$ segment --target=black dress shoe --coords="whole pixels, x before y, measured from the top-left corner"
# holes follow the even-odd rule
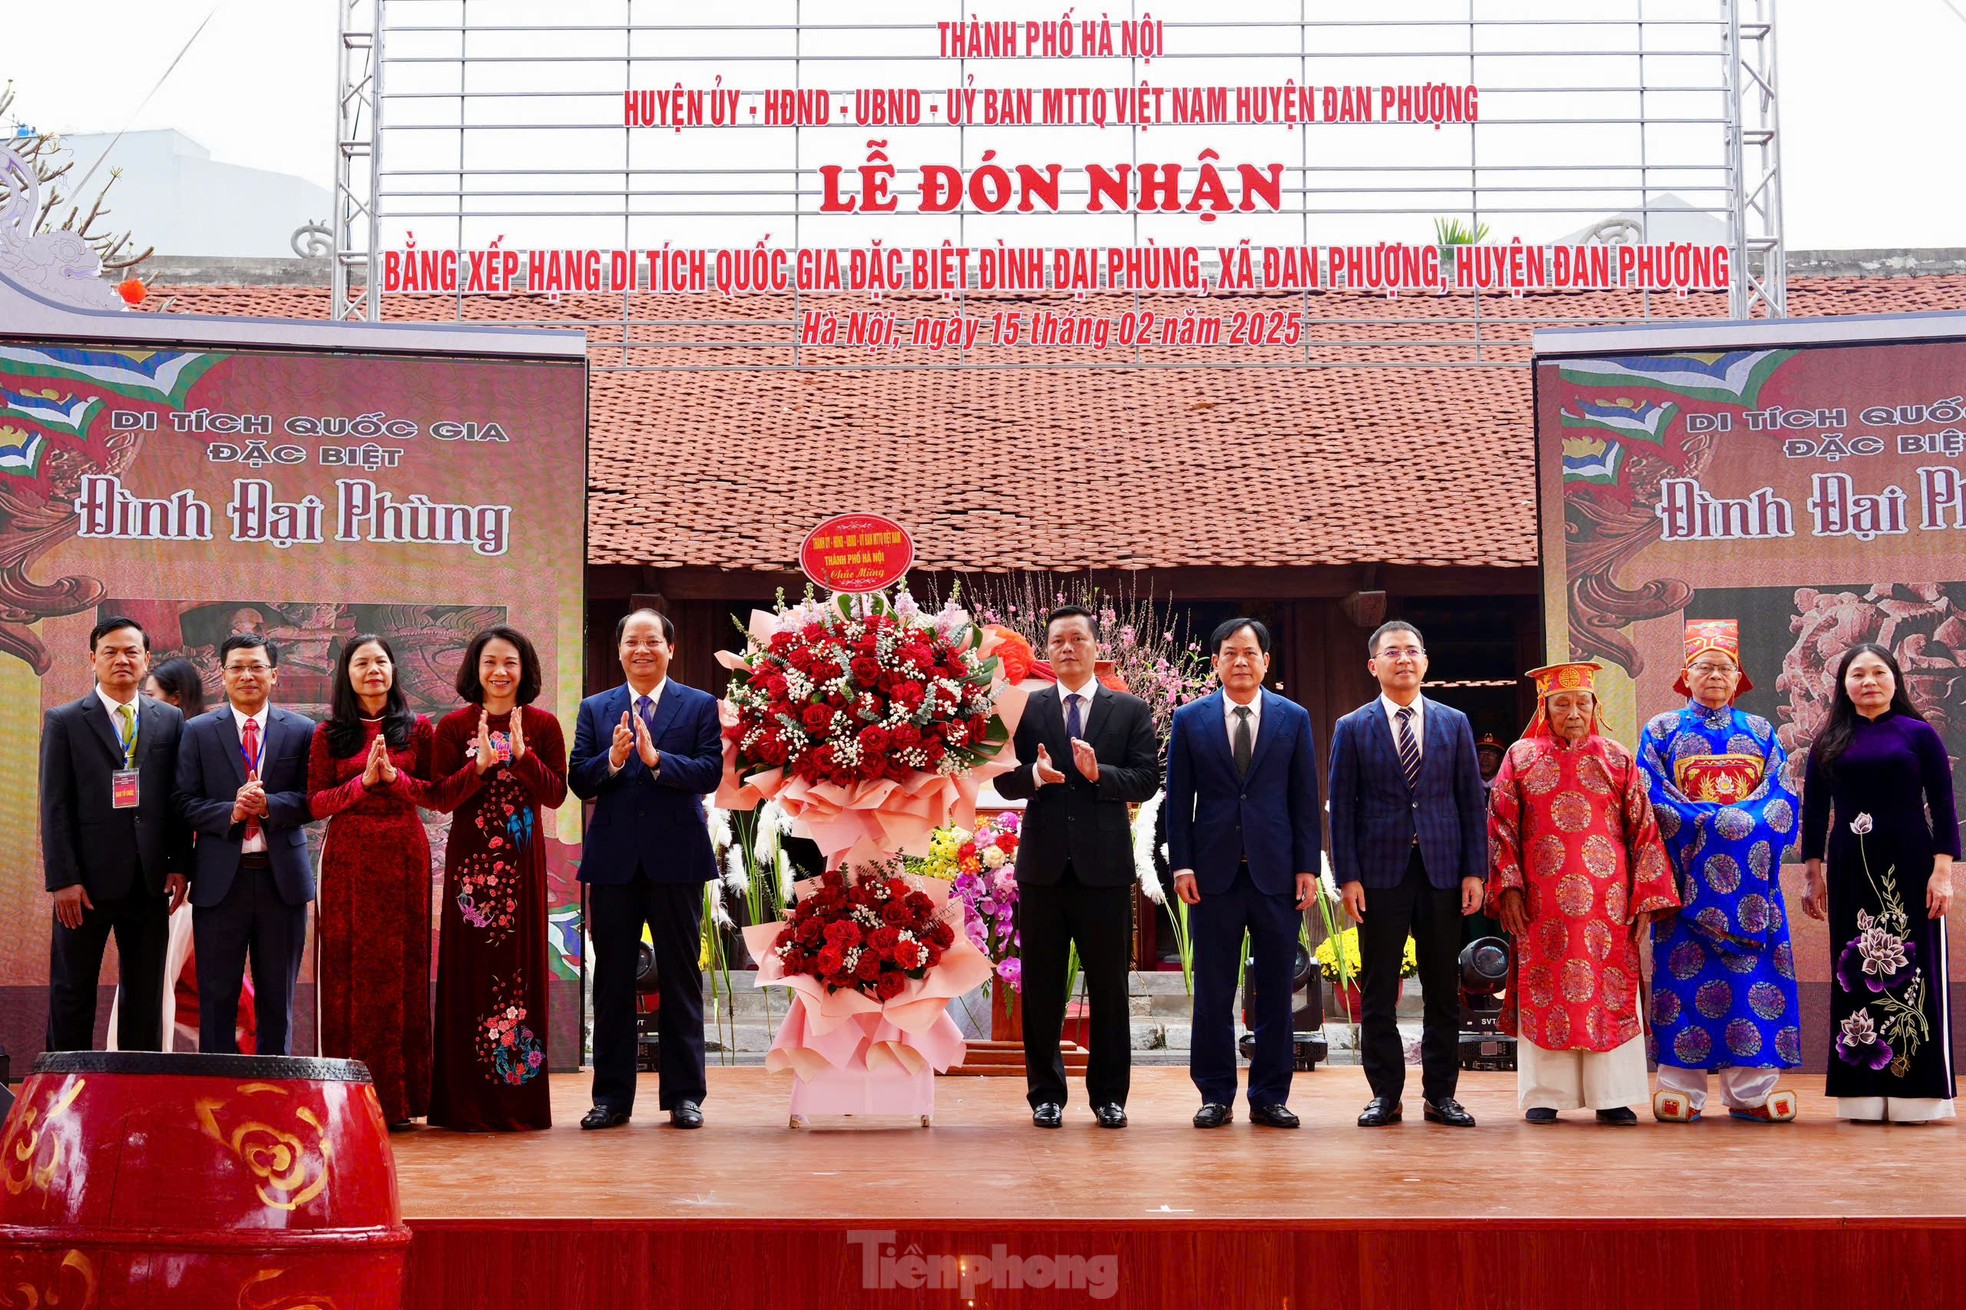
[[[1457,1127],[1475,1127],[1476,1122],[1473,1116],[1452,1097],[1446,1097],[1424,1103],[1424,1117],[1425,1121]]]
[[[1046,1102],[1033,1107],[1032,1120],[1034,1126],[1041,1128],[1054,1129],[1062,1127],[1062,1106],[1056,1103]]]
[[[682,1100],[669,1110],[670,1125],[682,1129],[696,1129],[701,1127],[704,1121],[700,1106],[696,1102],[689,1100]]]
[[[1108,1103],[1094,1107],[1094,1116],[1100,1127],[1110,1129],[1126,1128],[1128,1122],[1124,1108],[1116,1103]]]
[[[1220,1103],[1206,1103],[1198,1110],[1193,1119],[1194,1127],[1202,1129],[1218,1128],[1230,1123],[1233,1117],[1232,1106]]]
[[[1401,1104],[1395,1101],[1390,1103],[1384,1097],[1375,1097],[1358,1117],[1357,1124],[1361,1127],[1371,1128],[1387,1126],[1401,1122],[1403,1117]]]
[[[1595,1112],[1596,1121],[1602,1124],[1621,1126],[1635,1125],[1638,1121],[1635,1111],[1628,1107],[1619,1107],[1610,1109],[1601,1109]]]
[[[1282,1104],[1251,1105],[1250,1116],[1252,1123],[1283,1129],[1295,1129],[1300,1127],[1300,1119]]]
[[[580,1128],[586,1130],[610,1128],[628,1123],[630,1116],[629,1111],[596,1104],[580,1121]]]
[[[1526,1111],[1524,1115],[1525,1121],[1532,1124],[1552,1124],[1557,1122],[1557,1112],[1554,1108],[1542,1107],[1535,1107]]]

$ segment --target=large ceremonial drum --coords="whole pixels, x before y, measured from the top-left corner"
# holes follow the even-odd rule
[[[37,1060],[0,1135],[0,1304],[101,1310],[400,1310],[409,1233],[400,1218],[394,1165],[380,1108],[366,1066],[354,1061],[253,1056],[102,1052],[49,1053]]]

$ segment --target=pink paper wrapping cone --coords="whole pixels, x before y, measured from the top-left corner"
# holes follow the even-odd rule
[[[784,928],[783,922],[751,926],[741,930],[757,964],[756,985],[783,985],[793,990],[793,1001],[767,1055],[766,1067],[774,1072],[789,1069],[806,1081],[833,1069],[894,1067],[912,1074],[929,1067],[939,1073],[960,1063],[967,1048],[960,1030],[946,1012],[949,1001],[978,987],[991,976],[993,965],[966,937],[958,917],[954,942],[921,980],[911,979],[905,992],[885,1003],[851,989],[829,992],[820,980],[809,975],[786,975],[773,948]],[[935,901],[939,916],[950,922],[949,883],[906,875],[903,880]]]

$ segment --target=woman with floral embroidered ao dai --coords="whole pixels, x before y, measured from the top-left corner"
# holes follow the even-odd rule
[[[1810,750],[1804,793],[1805,914],[1829,921],[1833,974],[1830,1005],[1832,1048],[1826,1087],[1840,1118],[1911,1123],[1954,1117],[1954,1083],[1949,1034],[1946,920],[1952,897],[1951,867],[1960,850],[1951,771],[1945,744],[1910,702],[1896,663],[1885,647],[1863,643],[1842,657],[1830,718]]]

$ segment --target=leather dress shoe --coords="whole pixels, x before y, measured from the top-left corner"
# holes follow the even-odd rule
[[[1232,1106],[1220,1103],[1206,1103],[1196,1113],[1193,1120],[1194,1126],[1201,1129],[1210,1129],[1222,1127],[1230,1123],[1233,1118]]]
[[[1371,1128],[1388,1126],[1401,1122],[1403,1117],[1401,1104],[1397,1101],[1389,1102],[1383,1097],[1374,1097],[1357,1118],[1357,1124],[1361,1127]]]
[[[1295,1129],[1300,1127],[1300,1119],[1282,1104],[1272,1104],[1252,1105],[1249,1110],[1252,1123],[1283,1129]]]
[[[580,1121],[580,1128],[584,1130],[601,1129],[624,1125],[629,1122],[630,1115],[629,1111],[596,1104],[590,1110]]]
[[[1124,1108],[1116,1103],[1108,1103],[1094,1107],[1094,1116],[1100,1127],[1110,1129],[1126,1128],[1128,1120]]]
[[[1056,1103],[1046,1102],[1033,1107],[1032,1121],[1035,1127],[1053,1129],[1062,1127],[1062,1106]]]
[[[1554,1108],[1544,1107],[1534,1107],[1525,1111],[1524,1118],[1526,1122],[1533,1124],[1552,1124],[1557,1122],[1557,1112]]]
[[[1477,1121],[1455,1098],[1445,1097],[1437,1100],[1424,1102],[1424,1117],[1425,1121],[1457,1127],[1475,1127]]]
[[[681,1100],[669,1110],[670,1125],[682,1129],[696,1129],[703,1125],[703,1115],[699,1104],[690,1100]]]
[[[1619,1107],[1610,1109],[1602,1109],[1595,1112],[1596,1121],[1601,1124],[1624,1126],[1634,1125],[1638,1122],[1636,1114],[1630,1107]]]

